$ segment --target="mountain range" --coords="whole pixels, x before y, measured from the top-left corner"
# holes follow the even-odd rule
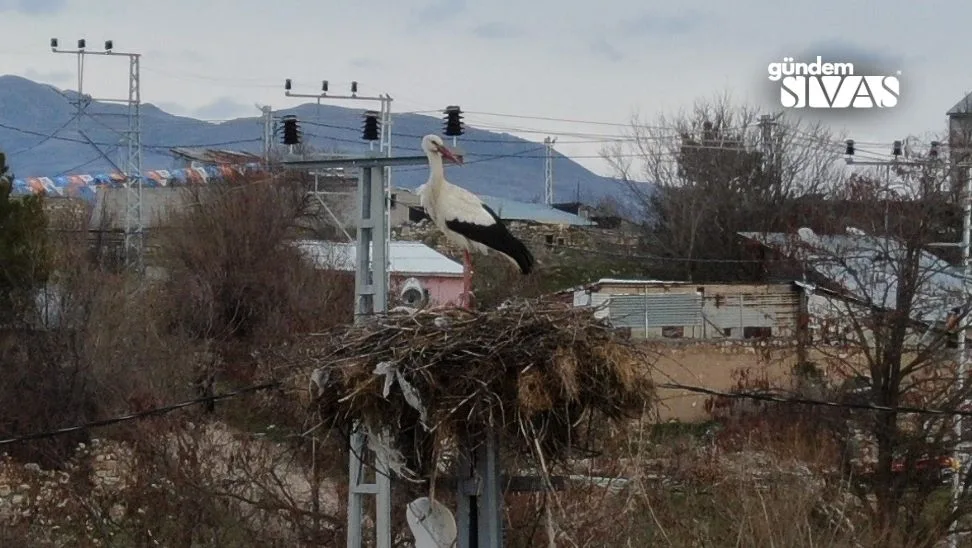
[[[127,105],[92,100],[78,122],[75,106],[78,94],[10,74],[0,76],[0,151],[5,152],[11,169],[18,178],[109,172],[121,165],[128,122]],[[476,193],[523,201],[542,201],[544,174],[544,145],[510,135],[468,126],[458,142],[466,157],[466,168],[450,170],[450,179]],[[169,149],[173,147],[200,147],[261,153],[263,124],[259,116],[216,123],[170,114],[151,104],[141,105],[142,170],[169,169],[177,164]],[[368,142],[361,140],[362,110],[311,103],[274,111],[275,118],[293,114],[299,119],[304,143],[316,150],[359,155],[368,150]],[[554,151],[555,201],[583,201],[591,204],[606,196],[623,197],[623,185],[613,179],[600,176]],[[393,114],[393,155],[420,155],[419,141],[426,133],[442,133],[442,118],[417,114]],[[413,189],[427,180],[426,166],[395,168],[392,181],[394,185]]]

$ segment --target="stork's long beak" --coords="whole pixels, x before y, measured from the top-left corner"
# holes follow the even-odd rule
[[[444,146],[437,146],[438,150],[443,157],[451,161],[456,164],[460,165],[464,164],[462,157],[455,155],[448,147]]]

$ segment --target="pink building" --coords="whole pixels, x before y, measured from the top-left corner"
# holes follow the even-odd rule
[[[423,305],[427,307],[458,306],[463,287],[462,280],[463,268],[461,264],[449,258],[421,242],[413,241],[390,241],[389,246],[390,292],[389,309],[401,305],[410,306]],[[319,268],[330,268],[351,272],[355,271],[356,243],[312,240],[302,240],[296,243]]]

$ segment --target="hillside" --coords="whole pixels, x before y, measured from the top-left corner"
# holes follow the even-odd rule
[[[120,164],[124,131],[127,127],[126,106],[95,102],[90,105],[78,131],[75,119],[74,92],[64,91],[17,76],[0,75],[0,150],[5,152],[17,177],[59,175],[110,171],[113,167],[85,137],[94,143],[115,162]],[[475,192],[526,201],[540,200],[543,190],[543,145],[510,135],[468,127],[460,142],[467,156],[467,168],[452,170],[451,179]],[[262,123],[258,115],[219,123],[172,115],[147,103],[142,109],[143,169],[166,169],[174,165],[168,149],[174,146],[202,146],[256,152],[261,148]],[[367,149],[368,144],[360,139],[361,110],[327,105],[305,104],[275,112],[276,117],[292,113],[300,119],[306,143],[320,150],[357,154]],[[606,195],[617,195],[624,191],[616,181],[595,174],[559,153],[553,162],[558,183],[555,187],[557,201],[573,201],[578,194],[581,200],[590,202]],[[419,153],[418,142],[424,134],[441,132],[442,123],[439,117],[413,114],[394,115],[393,146],[394,154],[407,155]],[[394,185],[414,188],[425,181],[428,173],[424,167],[396,169],[393,176]],[[295,100],[282,98],[276,107]]]

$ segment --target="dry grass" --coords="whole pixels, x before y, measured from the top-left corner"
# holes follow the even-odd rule
[[[626,477],[624,484],[615,480],[608,489],[606,479],[572,481],[568,489],[554,493],[506,494],[506,502],[510,531],[506,546],[517,547],[548,546],[552,534],[556,545],[587,548],[649,546],[730,548],[740,546],[820,548],[914,548],[931,545],[943,532],[933,532],[933,536],[916,538],[900,530],[889,535],[878,528],[868,508],[833,472],[832,455],[820,450],[813,457],[806,440],[797,434],[754,435],[746,450],[724,450],[721,445],[687,433],[659,439],[648,432],[655,427],[646,424],[644,430],[636,427],[619,434],[619,449],[596,460],[600,465],[576,472],[601,478]],[[922,510],[930,523],[945,509],[939,500],[930,503]]]
[[[315,485],[313,471],[285,446],[235,431],[223,424],[178,424],[161,420],[142,431],[158,436],[153,442],[143,436],[130,443],[101,438],[79,445],[63,470],[50,472],[31,464],[25,466],[8,459],[0,460],[0,537],[14,545],[45,546],[256,546],[336,545],[343,532],[343,520],[331,517],[343,513],[343,501],[334,496],[337,490],[329,480]]]

